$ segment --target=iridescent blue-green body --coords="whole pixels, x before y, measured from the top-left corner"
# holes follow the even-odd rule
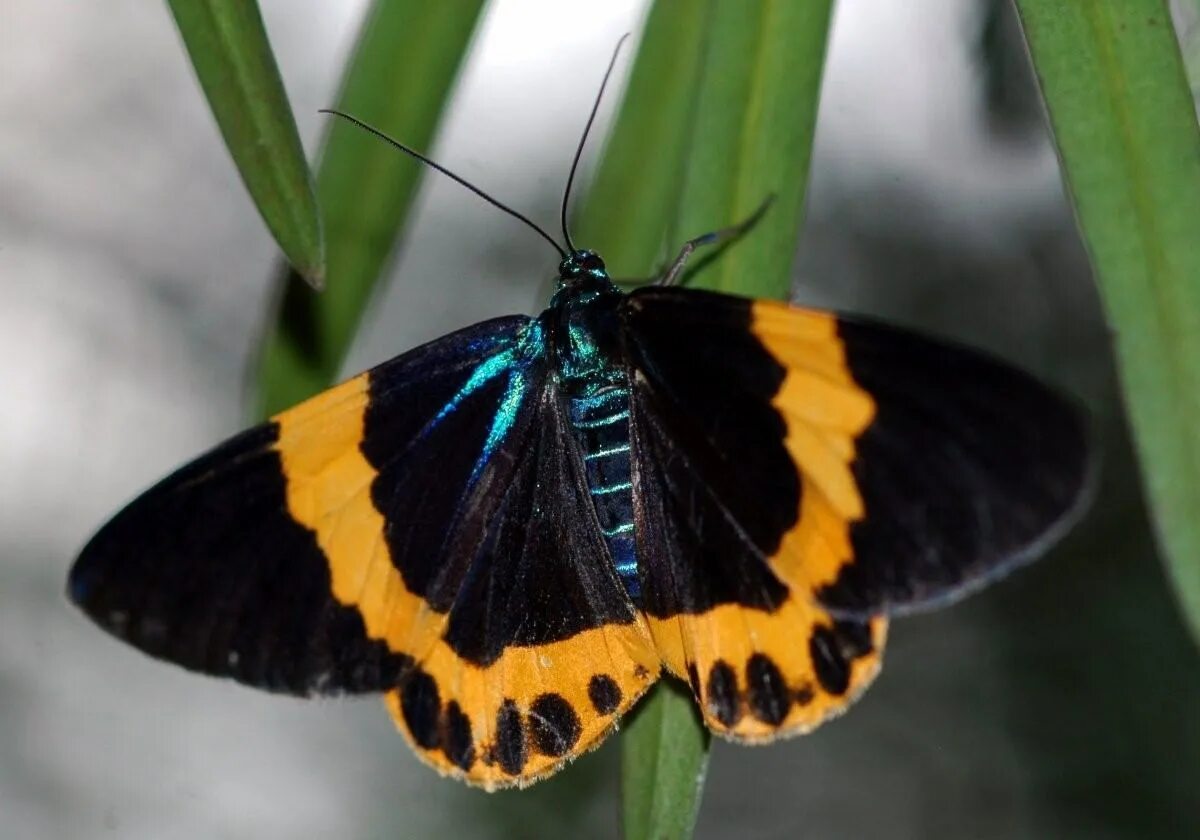
[[[547,332],[552,361],[569,408],[570,421],[582,450],[588,490],[613,563],[628,594],[637,602],[640,595],[635,542],[630,451],[628,374],[620,360],[618,341],[618,307],[623,294],[610,280],[601,259],[591,251],[576,251],[560,265],[560,288],[539,320]]]

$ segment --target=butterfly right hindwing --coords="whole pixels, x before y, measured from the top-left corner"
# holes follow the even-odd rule
[[[1077,411],[1030,377],[972,351],[864,322],[849,322],[829,313],[699,291],[651,287],[632,292],[621,311],[633,394],[631,424],[642,581],[652,631],[670,669],[689,679],[712,729],[740,740],[759,741],[808,729],[846,706],[877,672],[889,613],[933,603],[1002,573],[1060,532],[1084,493],[1088,463],[1084,430]]]

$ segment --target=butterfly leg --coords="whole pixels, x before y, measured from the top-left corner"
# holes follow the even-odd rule
[[[708,233],[685,242],[675,260],[654,284],[662,286],[673,286],[679,283],[690,256],[699,247],[710,245],[721,245],[739,237],[757,223],[769,208],[775,197],[771,194],[763,202],[748,218],[736,224]]]

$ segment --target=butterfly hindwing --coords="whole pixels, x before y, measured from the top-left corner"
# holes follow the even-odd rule
[[[528,422],[513,429],[515,468],[477,497],[455,529],[454,553],[463,558],[467,569],[451,607],[445,635],[421,661],[415,676],[388,696],[388,707],[421,756],[438,769],[488,788],[527,784],[553,772],[567,760],[599,744],[619,718],[658,677],[660,667],[643,620],[624,591],[609,558],[584,481],[581,457],[556,388],[548,383],[538,394]]]
[[[749,302],[723,296],[656,288],[631,294],[623,314],[631,383],[631,434],[634,460],[635,508],[644,605],[657,644],[668,668],[691,683],[710,729],[740,741],[757,742],[806,731],[842,709],[867,686],[878,669],[886,632],[886,620],[837,621],[770,563],[799,514],[804,482],[787,450],[787,425],[770,403],[786,374],[748,331]]]

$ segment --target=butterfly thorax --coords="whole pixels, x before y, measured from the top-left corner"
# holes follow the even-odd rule
[[[590,252],[577,252],[560,265],[560,287],[543,316],[558,380],[583,457],[585,476],[597,518],[615,568],[628,594],[637,602],[640,595],[634,533],[629,430],[629,393],[627,373],[620,354],[618,311],[623,295],[609,279],[599,258]]]

